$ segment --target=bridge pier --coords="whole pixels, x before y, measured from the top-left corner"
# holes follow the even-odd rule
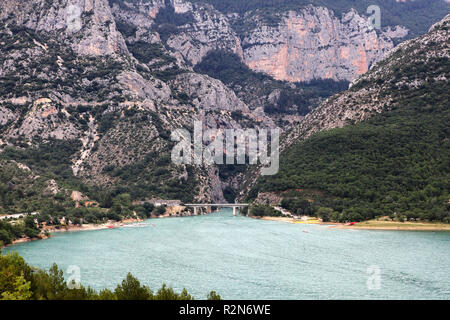
[[[237,207],[233,206],[233,216],[236,216],[237,214]]]
[[[193,207],[194,211],[194,215],[197,215],[198,213],[198,208],[197,207]]]

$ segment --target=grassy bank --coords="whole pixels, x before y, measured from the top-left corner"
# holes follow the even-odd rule
[[[446,223],[432,222],[406,222],[384,221],[370,220],[357,223],[353,226],[343,225],[338,225],[337,228],[361,229],[374,230],[388,230],[411,231],[450,231],[450,224]]]

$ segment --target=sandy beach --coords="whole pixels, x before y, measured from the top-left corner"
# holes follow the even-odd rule
[[[370,230],[405,231],[450,231],[450,224],[443,223],[425,222],[405,222],[385,221],[381,221],[371,220],[369,221],[364,221],[351,226],[344,224],[340,224],[332,227],[334,228],[351,229]]]
[[[297,224],[312,224],[329,225],[333,225],[336,223],[324,223],[317,220],[306,220],[296,219],[288,217],[271,217],[267,216],[265,217],[252,217],[252,218],[269,221],[276,221],[288,223]]]
[[[84,224],[80,226],[79,225],[75,226],[64,227],[57,229],[53,226],[44,228],[43,231],[47,231],[51,233],[64,232],[86,231],[93,230],[97,230],[114,228],[122,226],[126,224],[134,223],[143,221],[142,219],[134,218],[129,218],[131,219],[126,219],[119,222],[109,222],[101,224]]]
[[[450,224],[443,223],[427,222],[406,222],[384,221],[371,220],[367,221],[360,222],[353,225],[349,225],[345,223],[325,222],[316,223],[318,222],[299,221],[301,220],[285,217],[253,217],[261,220],[274,221],[284,222],[298,224],[296,223],[307,224],[317,224],[329,226],[329,228],[349,229],[370,230],[411,231],[450,231]]]
[[[84,224],[80,226],[79,225],[61,226],[57,228],[53,226],[45,227],[42,230],[44,233],[40,233],[39,237],[30,238],[26,237],[19,238],[15,240],[10,244],[3,247],[9,246],[20,243],[46,239],[51,237],[52,233],[67,232],[71,232],[86,231],[107,229],[116,228],[128,224],[130,224],[144,221],[142,219],[134,218],[130,218],[117,222],[109,222],[101,224]],[[45,232],[49,232],[50,236],[47,236],[44,234]]]
[[[251,217],[253,218],[262,220],[271,221],[277,221],[281,222],[294,223],[295,219],[287,217],[271,217],[267,216],[265,217]]]

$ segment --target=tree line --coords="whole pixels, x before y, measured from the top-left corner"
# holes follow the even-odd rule
[[[104,289],[97,291],[73,282],[68,285],[64,278],[63,272],[55,263],[47,270],[38,269],[26,263],[24,259],[15,252],[4,255],[0,253],[0,300],[195,300],[184,288],[180,293],[174,291],[174,289],[163,284],[161,288],[154,292],[147,286],[143,284],[129,272],[126,277],[114,290]],[[222,298],[215,291],[211,291],[206,298],[209,300],[219,300]]]

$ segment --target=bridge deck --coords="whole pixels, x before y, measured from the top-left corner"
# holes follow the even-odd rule
[[[184,204],[184,206],[197,207],[209,207],[213,206],[218,207],[240,207],[249,206],[249,204]]]

